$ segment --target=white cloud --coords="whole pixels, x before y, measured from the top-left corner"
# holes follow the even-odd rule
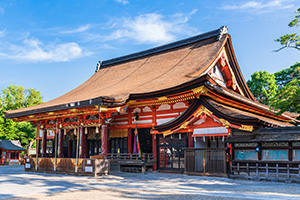
[[[196,29],[189,27],[187,23],[191,15],[197,12],[197,10],[193,10],[192,12],[186,15],[180,13],[173,16],[168,19],[160,14],[152,13],[148,14],[140,15],[134,18],[126,18],[122,20],[117,27],[121,27],[113,32],[112,34],[103,39],[107,40],[128,39],[136,40],[141,43],[152,43],[157,44],[169,42],[175,40],[177,35],[182,34],[192,34],[196,32]]]
[[[294,7],[294,5],[290,3],[294,1],[295,0],[273,0],[269,1],[248,1],[243,3],[231,5],[225,5],[220,8],[220,9],[227,10],[239,10],[244,11],[246,10],[251,11],[255,10],[258,11],[267,12],[279,10],[289,8]]]
[[[115,1],[124,5],[129,4],[129,1],[127,0],[115,0]]]
[[[63,34],[68,34],[77,33],[84,32],[90,29],[91,28],[90,24],[86,24],[88,25],[81,26],[75,29],[64,31],[59,32]]]
[[[0,54],[0,58],[17,60],[23,62],[25,61],[30,62],[65,62],[79,57],[83,55],[83,52],[79,45],[73,42],[69,43],[56,43],[44,45],[42,42],[35,38],[30,38],[32,39],[27,39],[23,41],[23,45],[6,44],[7,49],[1,50]]]

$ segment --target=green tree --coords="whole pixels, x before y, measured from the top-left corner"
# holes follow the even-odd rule
[[[286,111],[300,113],[300,63],[296,63],[296,64],[288,68],[275,73],[277,85],[278,85],[279,89],[276,93],[271,102],[271,107],[279,110],[278,114],[280,114]]]
[[[256,72],[251,75],[251,80],[248,80],[247,83],[248,86],[255,98],[261,103],[266,105],[270,105],[271,100],[276,92],[277,88],[278,88],[276,84],[275,75],[273,74],[269,74],[268,72],[264,71],[258,71],[260,72]]]
[[[294,48],[298,50],[300,50],[300,37],[297,33],[294,33],[290,34],[286,34],[277,39],[275,39],[275,41],[280,43],[283,46],[277,50],[274,51],[277,52],[283,49],[288,47],[289,48]],[[298,8],[297,12],[296,10],[296,15],[294,19],[287,25],[290,27],[299,27],[300,25],[300,14],[297,13],[300,13],[300,8]]]
[[[13,110],[28,107],[42,103],[42,97],[40,92],[33,89],[32,88],[26,89],[22,86],[10,85],[5,89],[1,90],[1,93],[0,100],[4,111]]]
[[[43,103],[41,93],[31,88],[27,89],[21,86],[11,85],[5,89],[1,90],[0,95],[0,139],[16,140],[20,140],[21,144],[25,147],[32,140],[35,138],[36,128],[33,124],[25,122],[14,122],[10,119],[3,120],[4,116],[3,112],[5,111],[18,109],[33,106],[38,104]]]
[[[290,82],[295,79],[300,79],[300,63],[296,63],[296,64],[288,68],[275,73],[274,73],[276,81],[276,83],[280,89],[284,87]]]

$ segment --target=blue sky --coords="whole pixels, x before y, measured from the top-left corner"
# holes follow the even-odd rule
[[[45,102],[55,98],[71,90],[86,81],[94,72],[98,61],[113,58],[143,50],[219,28],[224,25],[228,26],[233,42],[234,48],[238,61],[246,80],[256,71],[265,70],[272,73],[290,66],[300,61],[300,52],[293,49],[286,49],[276,53],[272,51],[281,47],[273,40],[287,33],[299,32],[299,28],[290,28],[286,25],[294,18],[296,9],[300,6],[300,0],[266,0],[262,1],[252,0],[195,0],[191,1],[169,0],[70,0],[63,1],[55,0],[48,1],[23,0],[1,0],[0,8],[0,90],[12,84],[21,85],[27,88],[33,88],[41,91]]]

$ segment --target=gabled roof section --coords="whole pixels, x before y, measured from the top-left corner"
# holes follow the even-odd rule
[[[110,102],[112,105],[120,103],[124,103],[129,100],[131,94],[145,94],[163,90],[181,85],[185,83],[190,82],[198,78],[189,75],[196,73],[209,66],[216,57],[217,57],[227,41],[228,36],[226,26],[216,30],[166,45],[137,53],[105,61],[103,61],[99,69],[93,76],[80,86],[69,92],[51,101],[35,106],[18,110],[4,112],[7,118],[12,118],[41,113],[70,109],[70,105],[73,108],[95,105],[99,105],[106,101]]]
[[[290,127],[295,126],[285,121],[276,120],[271,118],[253,113],[252,112],[239,109],[229,106],[213,100],[208,97],[201,95],[199,99],[194,99],[192,104],[182,113],[177,117],[170,121],[163,124],[158,125],[154,127],[154,134],[157,130],[157,132],[165,134],[171,134],[182,129],[186,129],[188,125],[192,125],[194,121],[203,116],[203,114],[208,115],[221,123],[225,126],[236,129],[252,131],[253,127],[256,128],[269,126],[272,127]]]
[[[1,148],[5,150],[23,151],[26,151],[26,149],[22,147],[19,141],[17,140],[0,140],[0,148]]]

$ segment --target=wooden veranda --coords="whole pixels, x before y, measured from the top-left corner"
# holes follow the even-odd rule
[[[136,153],[108,153],[108,158],[110,161],[111,165],[110,165],[112,169],[116,171],[131,172],[139,172],[146,173],[147,170],[152,170],[153,167],[156,161],[156,160],[153,153],[144,153],[140,154]]]

